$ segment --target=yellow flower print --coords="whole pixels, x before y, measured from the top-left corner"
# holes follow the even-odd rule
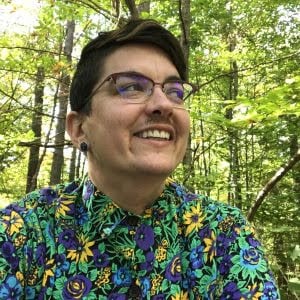
[[[18,271],[16,273],[16,277],[21,284],[23,287],[24,285],[24,274],[22,272]]]
[[[69,258],[76,261],[76,263],[81,262],[87,262],[88,260],[88,256],[93,256],[93,254],[91,250],[90,249],[95,243],[95,241],[89,241],[88,238],[85,238],[84,235],[81,235],[78,240],[77,248],[75,249],[69,249],[68,252],[67,258]]]
[[[144,218],[150,218],[151,217],[153,213],[152,208],[147,208],[144,212]]]
[[[155,295],[158,289],[161,285],[161,283],[163,279],[164,278],[160,275],[156,275],[154,279],[152,279],[151,294],[153,296]]]
[[[233,226],[234,222],[234,218],[233,218],[229,216],[224,219],[224,220],[219,223],[218,227],[221,231],[225,232],[229,230]]]
[[[108,215],[112,214],[113,212],[118,206],[113,203],[109,203],[103,207],[103,208],[98,214],[98,216],[100,219],[106,217]]]
[[[38,277],[37,275],[38,273],[37,269],[34,269],[33,272],[27,275],[27,281],[29,286],[34,286],[36,284]]]
[[[162,241],[162,245],[164,248],[168,248],[169,247],[169,243],[167,239],[163,239]]]
[[[129,259],[133,257],[134,250],[131,248],[127,248],[123,250],[123,254],[126,259]]]
[[[68,198],[61,198],[59,202],[58,203],[56,213],[56,217],[61,216],[65,216],[67,212],[69,212],[71,208],[68,206],[74,202],[75,201],[69,198],[75,198],[75,196],[70,197],[69,195]]]
[[[205,216],[202,215],[202,212],[200,207],[200,203],[198,203],[197,206],[192,207],[191,210],[191,211],[186,212],[183,217],[184,221],[184,224],[187,225],[186,232],[186,236],[188,236],[191,232],[195,230],[199,230],[203,225],[202,221],[204,220]]]
[[[171,297],[172,300],[189,300],[188,293],[189,292],[184,292],[180,291],[180,292],[176,294],[177,295]]]
[[[105,267],[107,268],[104,268],[103,272],[101,272],[98,278],[95,283],[99,288],[103,286],[103,284],[106,284],[110,282],[111,270],[109,267]]]
[[[158,246],[158,248],[156,252],[156,255],[155,256],[157,261],[160,262],[166,259],[167,250],[163,247],[162,246]]]
[[[0,280],[2,280],[6,277],[7,273],[7,271],[1,270],[0,271]]]
[[[55,276],[54,275],[53,269],[55,265],[55,261],[54,259],[50,259],[49,261],[48,259],[45,265],[45,269],[42,282],[42,286],[46,286],[48,280],[48,276],[49,277]]]
[[[170,177],[168,177],[165,181],[165,185],[167,186],[173,183],[175,183],[174,179],[173,179]]]
[[[16,212],[14,211],[13,210],[9,216],[4,216],[1,218],[5,221],[4,224],[9,235],[13,235],[15,233],[19,233],[21,227],[22,228],[24,224],[23,218],[22,220],[21,216]]]
[[[251,292],[250,291],[252,298],[250,299],[255,300],[259,300],[263,294],[262,292],[257,291],[258,287],[257,289],[257,283],[256,283],[252,286],[250,286],[248,287]]]
[[[214,232],[212,231],[210,238],[204,238],[204,242],[206,246],[204,249],[204,252],[209,256],[209,260],[212,261],[213,258],[216,254],[216,237]]]
[[[15,248],[16,246],[17,248],[22,246],[25,242],[26,240],[26,236],[22,235],[18,235],[14,241]]]

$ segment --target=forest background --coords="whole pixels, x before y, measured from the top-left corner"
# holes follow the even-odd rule
[[[1,0],[0,6],[0,203],[2,207],[38,187],[71,180],[85,173],[85,159],[70,143],[69,137],[65,135],[65,118],[68,107],[68,94],[71,77],[84,44],[99,32],[115,28],[130,18],[153,18],[173,32],[181,42],[189,65],[189,80],[199,85],[200,90],[190,101],[190,114],[192,123],[189,144],[184,160],[173,176],[194,191],[239,207],[256,227],[267,251],[270,263],[279,285],[283,299],[300,299],[300,152],[299,147],[300,125],[300,79],[299,68],[300,6],[297,0],[250,0],[147,0],[77,0],[61,1],[57,0],[15,1]]]

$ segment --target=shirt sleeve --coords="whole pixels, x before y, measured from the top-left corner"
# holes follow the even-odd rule
[[[26,249],[25,245],[27,237],[23,219],[20,211],[8,208],[1,211],[0,220],[0,299],[21,299],[24,295],[24,279],[26,272]]]
[[[276,286],[274,278],[271,271],[262,245],[256,236],[254,227],[247,222],[238,209],[234,208],[228,208],[224,219],[220,218],[217,228],[216,245],[216,256],[221,287],[217,290],[220,291],[219,299],[262,299],[275,300],[280,299],[279,292]]]
[[[191,274],[186,284],[188,290],[192,290],[194,295],[201,299],[215,299],[222,300],[229,299],[233,300],[248,299],[275,300],[280,299],[279,293],[265,254],[264,249],[256,236],[254,229],[245,219],[240,210],[234,207],[215,201],[203,196],[199,196],[196,200],[188,200],[182,208],[183,218],[183,235],[185,236],[187,248],[187,262],[183,265],[187,265],[187,273]],[[188,199],[194,197],[189,196]]]

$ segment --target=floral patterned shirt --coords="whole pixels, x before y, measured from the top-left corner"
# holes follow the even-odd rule
[[[11,204],[0,212],[0,299],[112,299],[116,300],[135,299],[171,300],[188,299],[279,299],[279,295],[260,243],[256,238],[253,228],[246,222],[238,209],[229,206],[189,192],[172,181],[168,181],[162,194],[143,215],[137,216],[118,207],[109,197],[98,191],[88,178],[66,185],[60,185],[54,189],[48,188],[33,192],[17,203]]]

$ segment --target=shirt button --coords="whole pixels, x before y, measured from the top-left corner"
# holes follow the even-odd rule
[[[130,226],[137,226],[139,222],[139,217],[135,216],[127,216],[125,219],[125,223],[129,225]]]
[[[132,284],[129,289],[128,294],[128,299],[133,300],[140,300],[141,298],[141,291],[140,287],[135,284]]]

